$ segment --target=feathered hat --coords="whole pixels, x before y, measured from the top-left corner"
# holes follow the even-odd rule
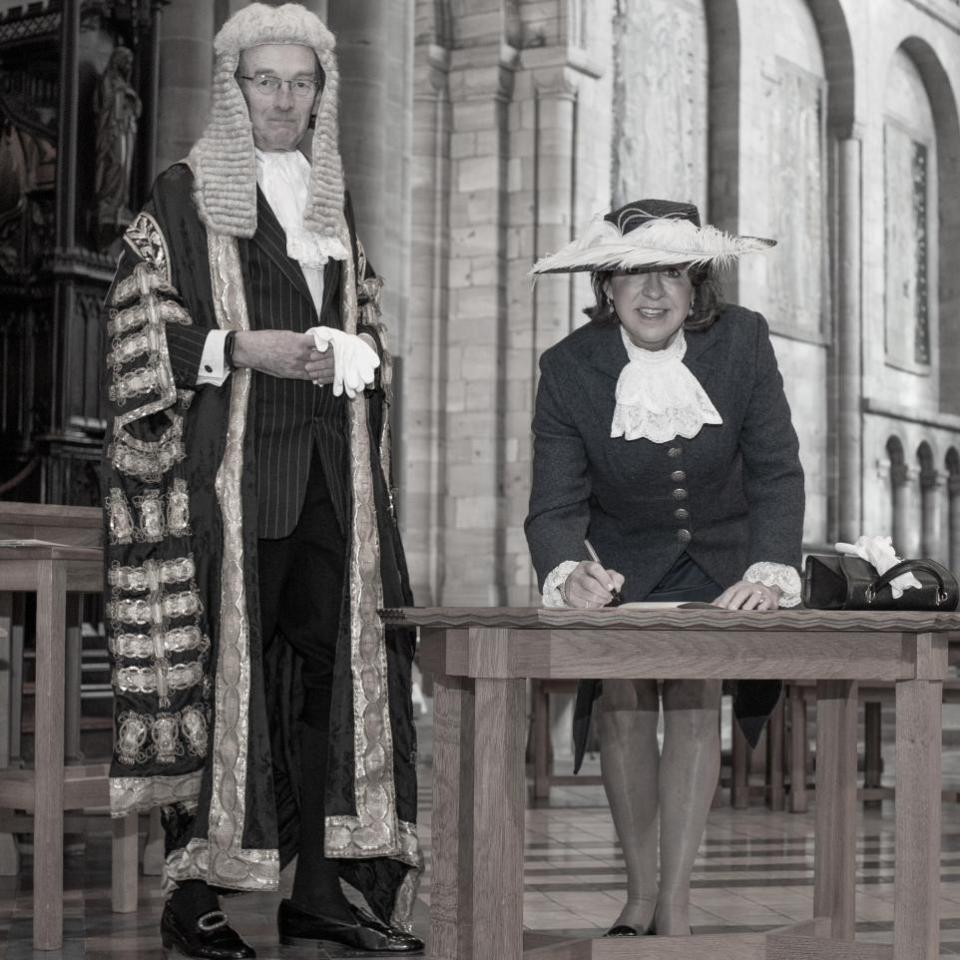
[[[299,3],[287,3],[277,7],[253,2],[228,19],[214,39],[215,61],[210,119],[204,132],[191,151],[188,159],[195,176],[195,201],[202,221],[215,232],[238,237],[252,237],[257,228],[256,165],[252,126],[245,101],[236,76],[241,51],[262,44],[300,44],[313,49],[323,70],[325,81],[316,119],[312,147],[310,193],[303,226],[316,238],[316,248],[330,259],[344,260],[349,255],[343,241],[343,213],[344,191],[342,165],[338,144],[338,100],[339,74],[334,52],[335,38],[321,20]]]
[[[763,251],[776,244],[774,240],[730,234],[709,225],[701,227],[698,209],[692,204],[654,199],[647,199],[632,202],[592,222],[582,235],[556,252],[537,261],[531,272],[535,274],[562,272],[595,271],[629,272],[676,265],[728,264],[744,253]]]

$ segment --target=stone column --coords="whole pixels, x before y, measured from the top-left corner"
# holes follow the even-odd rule
[[[447,391],[446,412],[458,430],[447,438],[446,499],[444,514],[445,568],[440,600],[442,604],[501,605],[506,600],[505,549],[506,530],[503,488],[505,396],[505,356],[508,340],[506,292],[506,241],[509,152],[508,105],[513,94],[514,50],[502,42],[502,16],[499,0],[478,0],[477,9],[460,21],[462,48],[451,51],[449,84],[452,114],[450,214],[449,309],[446,358]]]
[[[860,139],[848,139],[839,143],[838,212],[839,251],[837,355],[836,364],[837,457],[837,487],[835,528],[839,541],[854,542],[863,532],[862,486],[863,482],[863,426],[860,405],[862,393],[861,238],[861,196],[862,180]]]
[[[944,540],[943,520],[946,495],[946,477],[934,470],[921,472],[920,479],[921,518],[921,533],[920,556],[930,558],[942,563],[948,563]]]
[[[449,231],[450,132],[451,116],[448,87],[449,51],[436,40],[442,39],[430,21],[434,5],[420,3],[418,10],[414,110],[410,311],[405,333],[406,351],[404,385],[404,460],[400,488],[405,547],[414,596],[418,604],[436,604],[441,593],[445,567],[444,505],[447,416],[446,405]]]
[[[572,238],[576,225],[576,190],[578,115],[577,71],[571,69],[565,44],[525,53],[526,71],[518,76],[512,118],[510,189],[512,217],[507,233],[509,326],[509,348],[506,352],[506,387],[505,448],[503,472],[507,602],[514,606],[539,602],[539,593],[522,529],[529,503],[532,461],[531,427],[538,379],[538,357],[572,330],[576,311],[572,278],[568,275],[549,276],[532,285],[528,271],[537,257],[560,248]]]
[[[340,72],[340,144],[347,186],[352,197],[358,235],[375,270],[386,281],[383,296],[384,319],[391,334],[390,346],[396,355],[402,356],[409,292],[410,179],[409,170],[413,107],[413,0],[329,0],[327,24],[337,37],[337,54]]]
[[[918,502],[918,480],[916,472],[905,464],[893,464],[891,468],[891,482],[893,497],[893,546],[899,556],[906,557],[914,557],[920,555],[920,514]]]
[[[949,567],[954,571],[960,570],[960,474],[951,473],[947,482],[948,500],[949,546]]]
[[[213,59],[214,5],[206,3],[195,3],[190,0],[175,0],[163,13],[160,30],[160,71],[157,127],[158,135],[156,167],[158,172],[184,158],[205,127],[208,116]]]

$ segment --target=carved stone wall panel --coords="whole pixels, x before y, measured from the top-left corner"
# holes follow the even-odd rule
[[[614,29],[614,116],[612,193],[615,206],[639,197],[659,197],[696,202],[706,214],[708,57],[705,13],[701,0],[618,0]]]
[[[887,362],[897,366],[928,363],[930,358],[929,347],[927,263],[928,255],[927,230],[927,174],[928,148],[895,122],[887,120],[884,131],[885,231],[885,349]]]
[[[825,80],[778,56],[773,61],[773,75],[763,76],[768,131],[770,219],[772,234],[778,241],[778,248],[767,264],[773,317],[785,327],[813,336],[820,335],[825,311],[824,112]]]

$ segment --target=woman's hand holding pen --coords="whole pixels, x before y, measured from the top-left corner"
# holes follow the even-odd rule
[[[594,561],[581,561],[573,571],[568,575],[561,588],[561,596],[568,607],[583,609],[604,607],[608,605],[614,597],[618,595],[624,583],[624,576],[614,570],[605,568],[601,563]]]

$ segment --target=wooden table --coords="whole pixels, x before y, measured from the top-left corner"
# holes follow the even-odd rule
[[[32,811],[34,820],[33,925],[35,949],[58,949],[62,946],[63,896],[63,810],[109,805],[108,764],[64,766],[64,727],[66,596],[68,592],[100,592],[103,588],[103,552],[97,548],[32,541],[0,543],[0,591],[23,591],[37,594],[36,641],[35,760],[33,770],[17,769],[0,770],[0,808]],[[137,909],[137,816],[133,815],[114,822],[112,897],[114,911],[125,912]]]
[[[421,627],[420,664],[435,676],[431,918],[428,953],[435,960],[586,960],[590,958],[681,958],[685,960],[786,960],[804,958],[936,960],[939,944],[940,773],[941,691],[947,665],[948,633],[960,630],[960,614],[783,611],[744,613],[715,610],[565,610],[493,608],[409,608],[383,611],[385,622]],[[817,768],[814,918],[771,933],[569,941],[524,952],[522,923],[525,784],[524,755],[525,678],[628,677],[662,678],[792,678],[817,680]],[[858,680],[896,682],[896,816],[894,945],[854,943]]]

